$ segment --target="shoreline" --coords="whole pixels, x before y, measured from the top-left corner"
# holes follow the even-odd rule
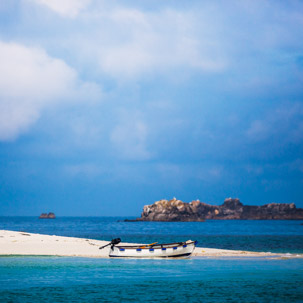
[[[70,237],[51,235],[47,235],[18,231],[0,230],[0,256],[44,256],[49,257],[53,256],[62,257],[77,257],[100,258],[109,258],[109,247],[99,250],[99,247],[109,243],[109,241]],[[260,252],[256,252],[240,250],[232,250],[209,248],[196,247],[191,257],[223,258],[228,257],[246,258],[244,257],[267,257],[271,259],[299,258],[303,258],[303,253],[282,253]],[[123,243],[123,245],[134,244],[132,243]]]

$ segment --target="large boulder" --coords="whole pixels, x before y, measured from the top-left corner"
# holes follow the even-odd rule
[[[148,221],[202,221],[205,219],[201,219],[198,211],[196,207],[195,207],[189,203],[185,203],[180,200],[175,199],[169,200],[162,200],[158,201],[151,205],[144,205],[143,211],[139,220]]]
[[[198,199],[189,203],[183,202],[175,198],[171,200],[161,200],[157,201],[153,204],[144,206],[141,216],[137,221],[203,221],[206,219],[259,219],[303,219],[303,209],[297,208],[294,203],[289,204],[283,203],[285,204],[272,203],[260,206],[243,205],[239,199],[227,198],[222,205],[212,205],[201,202]]]

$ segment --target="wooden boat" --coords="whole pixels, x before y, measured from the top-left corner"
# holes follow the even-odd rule
[[[184,242],[180,242],[163,244],[154,243],[145,245],[126,245],[116,246],[116,244],[119,244],[121,240],[118,238],[111,240],[113,241],[107,245],[111,245],[109,253],[109,257],[119,257],[142,258],[162,258],[183,257],[190,256],[194,250],[197,243],[197,241],[193,241],[189,240]],[[105,246],[100,248],[104,248]]]

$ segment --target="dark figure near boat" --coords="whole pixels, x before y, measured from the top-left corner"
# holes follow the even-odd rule
[[[39,217],[39,219],[55,219],[56,217],[54,213],[50,212],[48,214],[46,213],[42,213]]]

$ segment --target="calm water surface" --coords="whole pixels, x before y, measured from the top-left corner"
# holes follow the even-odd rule
[[[145,302],[303,302],[303,259],[278,260],[257,258],[253,259],[202,259],[196,258],[177,260],[140,260],[37,257],[0,256],[0,302]],[[40,220],[35,217],[0,217],[0,229],[108,240],[120,236],[124,241],[145,243],[158,241],[165,242],[193,239],[197,239],[200,246],[219,248],[264,251],[288,252],[293,253],[303,252],[303,228],[302,221],[218,221],[167,223],[157,222],[116,222],[124,218],[58,218],[54,220]]]
[[[189,239],[198,240],[200,246],[215,248],[278,252],[285,253],[303,253],[303,221],[291,220],[226,220],[222,221],[218,220],[211,220],[204,222],[117,222],[125,218],[110,217],[93,218],[91,217],[72,217],[58,218],[54,220],[40,220],[36,217],[0,217],[0,229],[23,231],[37,233],[110,240],[119,236],[123,241],[140,243],[165,242],[181,241]]]
[[[171,260],[139,260],[70,258],[40,257],[0,257],[0,294],[1,302],[135,302],[268,302],[303,302],[303,260],[294,259],[288,260],[244,259],[193,259]]]

